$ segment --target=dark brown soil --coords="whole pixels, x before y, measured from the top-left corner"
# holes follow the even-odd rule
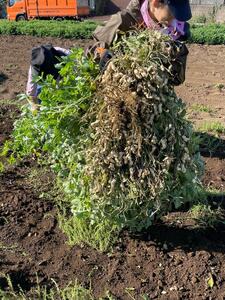
[[[37,182],[31,180],[33,170],[41,171],[34,161],[29,160],[18,166],[12,167],[0,176],[0,273],[4,273],[9,275],[15,288],[19,285],[28,293],[36,284],[36,275],[41,285],[52,286],[51,277],[62,287],[77,279],[85,287],[89,287],[90,283],[95,297],[101,297],[108,289],[117,299],[128,300],[132,299],[128,292],[136,299],[142,299],[141,295],[145,294],[149,295],[149,299],[182,300],[220,300],[225,299],[225,228],[223,223],[215,229],[201,228],[192,220],[187,212],[176,212],[168,214],[163,220],[151,227],[147,232],[134,236],[124,232],[121,239],[110,254],[102,254],[86,246],[82,247],[69,247],[66,243],[66,238],[59,228],[57,220],[57,212],[53,202],[39,197],[40,193],[48,191],[52,179],[51,174],[42,175]],[[51,40],[54,45],[67,47],[73,41],[50,39],[42,39],[18,37],[0,37],[1,61],[5,62],[1,71],[9,78],[0,83],[0,90],[3,86],[8,91],[0,93],[2,104],[0,108],[0,145],[8,137],[12,129],[13,119],[18,112],[15,105],[4,104],[4,99],[12,99],[17,92],[23,92],[28,66],[29,50],[31,46]],[[224,147],[224,137],[218,137],[219,146],[209,151],[204,143],[201,148],[206,164],[206,169],[203,181],[205,186],[225,192],[225,170]],[[195,68],[198,54],[198,59],[203,56],[205,60],[215,60],[215,49],[193,46],[193,51],[190,61],[186,85],[192,85],[192,90],[181,86],[177,92],[186,99],[190,97],[191,103],[198,103],[198,96],[205,91],[202,85],[198,87],[191,79],[199,76]],[[224,94],[221,92],[215,100],[216,110],[220,100],[220,108],[214,118],[223,118],[223,111],[225,107]],[[0,288],[7,289],[7,284],[5,278],[0,276]],[[214,282],[214,287],[210,288],[207,282],[212,275]],[[223,195],[210,199],[224,202]],[[208,103],[213,107],[212,95],[210,94]],[[194,122],[202,121],[200,113]],[[7,70],[9,64],[16,67],[14,73],[11,67]]]
[[[1,126],[0,133],[0,146],[2,146],[5,141],[9,136],[11,133],[13,128],[13,124],[15,119],[15,116],[19,113],[19,109],[17,109],[15,105],[3,105],[5,106],[0,106],[0,122]]]
[[[66,238],[60,230],[57,223],[57,212],[52,203],[44,199],[40,199],[28,179],[32,164],[26,161],[23,166],[19,166],[10,170],[0,177],[0,259],[0,271],[9,275],[15,287],[19,284],[26,292],[36,285],[36,275],[38,275],[40,284],[51,286],[51,277],[61,286],[65,286],[69,281],[77,279],[87,288],[91,281],[95,297],[101,296],[105,290],[109,290],[119,299],[130,299],[125,290],[130,287],[130,293],[137,298],[142,294],[149,294],[150,299],[223,299],[225,295],[224,267],[225,251],[225,226],[221,227],[216,230],[199,228],[194,226],[193,222],[188,219],[188,213],[174,213],[169,215],[160,223],[150,228],[148,232],[133,237],[126,233],[122,235],[122,240],[114,249],[112,255],[102,254],[88,247],[69,247],[66,243]],[[207,280],[211,273],[215,281],[215,285],[211,290],[207,284]],[[5,279],[0,277],[0,286],[4,289],[7,285]],[[42,178],[42,182],[46,182],[46,178]]]
[[[9,275],[15,287],[19,284],[26,292],[36,285],[36,275],[38,275],[40,284],[51,286],[51,277],[61,286],[65,286],[69,282],[77,279],[87,288],[91,282],[95,297],[101,296],[105,290],[111,291],[113,295],[119,299],[130,299],[125,290],[129,288],[132,295],[139,299],[141,294],[148,294],[151,299],[224,299],[225,295],[224,267],[225,253],[225,227],[222,226],[216,230],[210,229],[201,229],[194,226],[193,221],[188,220],[188,213],[176,213],[170,214],[161,222],[150,228],[148,232],[135,236],[131,236],[127,233],[123,234],[122,241],[115,246],[112,255],[102,254],[88,247],[69,247],[66,243],[66,238],[60,230],[57,223],[57,214],[53,204],[45,199],[40,199],[28,180],[31,164],[27,162],[22,166],[14,168],[0,177],[0,259],[0,271]],[[207,284],[207,280],[211,274],[215,281],[215,285],[211,290]],[[7,284],[5,279],[0,277],[0,288],[6,288]],[[43,178],[43,183],[47,178]]]

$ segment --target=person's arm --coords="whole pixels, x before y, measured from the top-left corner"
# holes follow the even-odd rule
[[[127,8],[116,14],[111,17],[109,21],[106,22],[104,26],[98,26],[94,32],[93,36],[96,42],[99,42],[99,47],[108,48],[110,47],[118,31],[126,32],[127,31],[133,28],[137,24],[142,22],[142,16],[140,10],[140,0],[131,0],[131,1],[127,7]]]
[[[35,100],[37,97],[37,82],[36,84],[33,80],[33,73],[32,66],[30,66],[28,74],[28,78],[27,82],[26,91],[27,96],[28,96],[33,99]]]
[[[171,72],[172,76],[170,82],[172,84],[176,86],[177,86],[183,83],[185,80],[186,67],[187,57],[189,52],[186,45],[184,43],[178,42],[174,42],[178,44],[179,50],[174,56],[171,63],[172,67]]]
[[[67,56],[72,53],[71,52],[71,51],[67,49],[59,47],[54,47],[55,49],[56,50],[61,52]]]
[[[34,71],[32,67],[33,66],[30,66],[28,74],[28,78],[27,85],[26,89],[27,99],[30,105],[30,109],[33,114],[37,114],[36,113],[39,109],[39,104],[37,95],[38,85],[33,81],[34,77]],[[35,74],[36,75],[37,75],[36,71]]]
[[[186,23],[185,21],[183,29],[183,34],[176,40],[181,41],[187,41],[191,36],[190,25],[187,21]]]

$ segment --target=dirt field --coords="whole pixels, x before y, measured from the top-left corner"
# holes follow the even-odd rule
[[[220,300],[225,299],[225,225],[221,224],[217,229],[199,228],[189,217],[188,212],[174,212],[165,217],[162,221],[150,228],[148,232],[135,236],[130,236],[125,232],[111,254],[101,254],[87,246],[81,247],[69,247],[66,243],[66,239],[60,230],[57,223],[57,213],[52,202],[47,199],[39,198],[39,194],[49,190],[52,178],[45,174],[42,178],[36,179],[34,170],[38,168],[33,161],[26,161],[21,166],[13,167],[0,177],[0,273],[6,273],[10,276],[15,287],[19,284],[27,293],[36,283],[36,275],[38,275],[40,285],[52,286],[51,277],[62,287],[70,281],[77,279],[85,288],[91,284],[95,297],[99,297],[107,290],[120,300],[141,299],[141,294],[148,294],[150,299],[175,300]],[[225,125],[225,46],[205,46],[191,45],[188,64],[187,79],[184,85],[177,88],[177,92],[189,106],[188,112],[196,127],[202,126],[207,122],[219,122]],[[10,134],[14,118],[18,113],[18,106],[10,104],[8,100],[15,99],[17,94],[24,92],[29,64],[30,49],[34,46],[48,42],[58,46],[69,47],[75,44],[83,47],[87,42],[56,39],[50,38],[46,39],[26,37],[0,37],[0,146]],[[223,133],[214,138],[206,132],[203,137],[214,147],[209,147],[205,142],[201,146],[201,152],[206,164],[203,182],[206,187],[225,192],[225,142]],[[224,200],[224,195],[212,197],[211,201],[215,204]],[[6,288],[7,284],[5,279],[0,274],[0,288]],[[214,281],[214,285],[211,289],[206,281],[211,275]]]

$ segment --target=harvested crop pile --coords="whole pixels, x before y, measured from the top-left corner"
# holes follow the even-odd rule
[[[91,178],[91,200],[99,214],[99,220],[107,216],[122,227],[126,226],[135,230],[140,230],[149,226],[154,216],[168,212],[174,205],[177,209],[185,202],[194,200],[199,184],[198,178],[200,165],[195,143],[193,139],[191,123],[185,119],[185,106],[181,99],[177,98],[173,88],[169,83],[171,69],[164,66],[170,66],[170,60],[173,56],[175,51],[179,51],[176,46],[167,42],[168,38],[156,32],[143,31],[139,33],[133,33],[117,45],[115,58],[110,63],[102,78],[98,100],[94,109],[95,121],[92,125],[94,135],[94,139],[88,153],[88,173]]]
[[[148,227],[154,218],[195,199],[200,189],[199,177],[202,165],[198,153],[198,146],[193,136],[192,126],[185,118],[185,105],[176,95],[170,82],[171,76],[171,60],[179,49],[167,37],[156,32],[147,30],[133,33],[119,41],[114,49],[115,55],[104,73],[96,78],[97,67],[92,61],[84,57],[82,51],[74,50],[71,56],[63,58],[60,73],[62,78],[58,85],[50,75],[42,84],[41,109],[35,117],[25,108],[20,120],[15,125],[12,143],[7,143],[3,152],[12,151],[10,161],[32,153],[39,157],[43,151],[47,154],[40,157],[47,161],[58,175],[59,186],[63,189],[64,199],[74,215],[65,221],[65,216],[60,219],[62,228],[68,233],[71,242],[85,241],[103,251],[111,241],[111,233],[119,232],[123,228],[138,231]]]

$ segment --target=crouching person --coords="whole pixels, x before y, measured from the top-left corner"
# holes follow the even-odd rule
[[[28,74],[28,79],[27,83],[26,92],[30,106],[32,112],[37,111],[41,101],[38,97],[41,91],[41,85],[34,81],[37,76],[43,76],[44,80],[48,75],[52,75],[56,81],[60,79],[59,71],[56,67],[56,64],[59,63],[62,56],[66,56],[70,54],[70,50],[58,47],[54,47],[50,44],[46,44],[32,49],[31,58],[31,62]]]

